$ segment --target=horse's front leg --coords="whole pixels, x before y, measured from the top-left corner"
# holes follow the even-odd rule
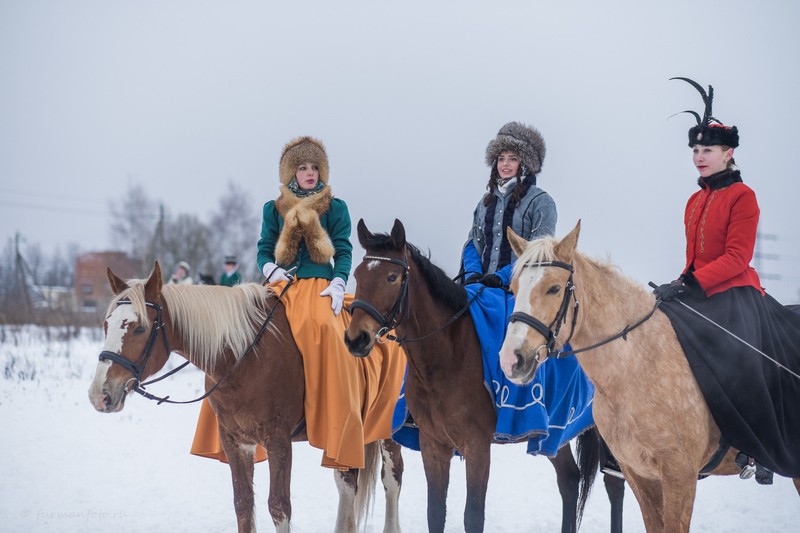
[[[334,470],[334,476],[339,498],[337,517],[334,531],[337,533],[356,533],[357,529],[357,522],[355,514],[355,499],[359,469],[342,470]]]
[[[289,533],[292,513],[290,494],[290,490],[292,459],[292,449],[290,437],[288,433],[284,435],[273,435],[265,444],[269,459],[268,463],[270,478],[270,483],[268,499],[268,505],[270,514],[277,533]]]
[[[549,458],[556,471],[557,479],[557,484],[562,500],[562,520],[561,533],[575,533],[577,530],[577,507],[578,501],[580,472],[572,454],[571,446],[567,444],[560,449],[555,457]]]
[[[643,519],[646,531],[649,533],[662,533],[664,530],[662,486],[660,480],[643,478],[621,463],[620,463],[623,473],[631,488],[639,504]]]
[[[232,478],[234,502],[234,506],[237,518],[238,533],[252,533],[256,532],[253,481],[254,466],[253,457],[255,445],[246,445],[237,443],[233,438],[223,431],[220,431],[220,438],[223,448],[228,459]]]
[[[386,439],[381,442],[382,465],[381,478],[385,493],[386,507],[385,516],[384,533],[400,533],[399,514],[399,498],[401,489],[404,466],[400,445],[391,439]]]
[[[427,484],[427,516],[429,533],[443,533],[446,517],[446,500],[449,482],[449,475],[450,461],[453,455],[453,449],[427,437],[426,432],[420,431],[420,445],[423,463]]]
[[[464,517],[464,527],[466,533],[480,533],[484,532],[485,512],[485,504],[490,468],[490,450],[491,442],[477,439],[474,443],[468,444],[464,451],[466,466],[467,498]]]

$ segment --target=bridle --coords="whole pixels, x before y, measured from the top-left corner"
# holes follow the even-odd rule
[[[550,261],[526,265],[533,267],[557,267],[569,271],[569,277],[564,288],[564,295],[558,311],[550,324],[546,325],[535,317],[523,312],[512,312],[508,323],[521,322],[534,329],[546,339],[545,347],[547,351],[546,357],[564,357],[569,352],[556,352],[554,348],[562,326],[566,321],[566,315],[570,305],[570,301],[574,299],[573,314],[569,336],[563,344],[568,344],[574,333],[580,304],[575,296],[575,286],[573,281],[574,269],[573,265],[558,261]],[[536,362],[541,362],[539,352],[538,348],[535,355]]]
[[[546,325],[534,317],[524,312],[513,312],[509,319],[509,323],[521,322],[538,331],[547,341],[543,346],[547,351],[545,358],[540,358],[539,348],[535,351],[535,359],[537,363],[543,362],[547,357],[560,358],[588,351],[602,346],[620,338],[627,340],[628,333],[640,326],[650,319],[661,303],[661,299],[657,299],[653,308],[650,312],[631,326],[626,325],[621,331],[599,342],[579,349],[565,350],[555,350],[555,344],[562,325],[566,322],[566,314],[569,308],[570,300],[574,300],[574,307],[569,336],[562,345],[567,345],[573,337],[578,318],[579,308],[579,303],[575,294],[575,286],[573,281],[574,269],[573,265],[558,261],[549,261],[525,265],[527,267],[556,267],[568,270],[570,274],[565,287],[564,294],[559,310],[551,323]]]
[[[100,361],[108,360],[121,366],[130,372],[132,376],[125,385],[126,390],[132,382],[132,386],[129,391],[133,391],[150,400],[157,401],[158,405],[163,403],[178,404],[190,404],[203,400],[212,394],[239,366],[235,365],[226,374],[201,396],[191,400],[183,401],[170,400],[169,396],[159,397],[145,390],[145,387],[175,374],[191,364],[189,360],[157,378],[142,383],[141,378],[152,353],[159,331],[161,331],[165,349],[167,354],[172,353],[167,336],[162,314],[162,305],[149,302],[145,302],[146,306],[156,310],[156,317],[152,324],[150,334],[141,354],[137,360],[133,362],[111,351],[102,351],[99,356]],[[279,303],[286,292],[294,282],[295,277],[291,276],[289,281],[278,296],[276,301],[267,315],[261,327],[251,343],[243,353],[242,359],[259,343],[270,322]],[[118,300],[117,305],[133,303],[128,299]]]
[[[163,310],[161,305],[149,302],[144,303],[150,308],[155,310],[156,316],[151,326],[150,333],[142,352],[135,362],[129,360],[116,353],[109,351],[102,351],[99,355],[99,361],[107,360],[120,365],[131,373],[132,377],[126,385],[126,389],[131,382],[133,383],[132,390],[140,393],[144,392],[140,387],[155,382],[153,381],[143,384],[141,382],[141,378],[147,365],[160,332],[167,353],[171,352],[170,346],[164,325],[163,318]],[[133,305],[130,299],[122,299],[117,302],[117,305]]]
[[[409,265],[407,259],[398,259],[387,257],[366,255],[363,261],[377,261],[386,262],[400,266],[403,270],[400,290],[394,304],[385,316],[370,303],[360,299],[353,301],[348,310],[351,314],[354,310],[359,309],[363,310],[375,320],[379,326],[379,330],[375,337],[380,338],[396,328],[402,321],[406,317],[402,314],[408,315],[408,301]]]
[[[379,325],[379,329],[375,336],[379,343],[384,336],[388,339],[402,344],[422,341],[447,328],[457,320],[467,311],[474,300],[485,287],[481,287],[470,300],[441,326],[426,334],[416,338],[398,337],[389,333],[397,328],[410,311],[408,300],[409,266],[407,259],[397,259],[388,257],[365,255],[364,261],[379,261],[395,264],[403,268],[403,277],[399,294],[393,306],[387,314],[383,315],[372,305],[364,300],[358,299],[351,304],[348,311],[351,315],[354,310],[361,309],[371,316]]]

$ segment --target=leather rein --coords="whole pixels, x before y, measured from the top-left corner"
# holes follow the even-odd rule
[[[535,317],[523,312],[515,312],[510,316],[509,323],[521,322],[534,329],[547,340],[544,346],[547,350],[547,357],[561,358],[571,355],[588,351],[602,346],[620,338],[626,340],[629,332],[639,327],[652,317],[661,302],[657,300],[652,310],[641,319],[631,326],[626,326],[619,332],[599,342],[583,348],[568,350],[555,350],[555,345],[562,326],[566,321],[566,315],[572,300],[574,300],[573,311],[569,336],[562,345],[567,345],[573,337],[578,318],[580,306],[575,293],[575,285],[573,280],[574,268],[572,264],[556,261],[550,261],[525,265],[532,267],[555,267],[568,270],[570,274],[565,287],[563,299],[556,315],[550,324],[546,325]],[[540,363],[538,351],[535,356]]]

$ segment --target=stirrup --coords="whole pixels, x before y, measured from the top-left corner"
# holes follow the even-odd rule
[[[740,452],[737,454],[735,462],[741,469],[739,475],[740,479],[750,479],[755,475],[756,471],[756,465],[754,459]]]
[[[625,479],[623,474],[616,460],[611,459],[606,462],[600,469],[602,473],[616,477],[620,479]]]

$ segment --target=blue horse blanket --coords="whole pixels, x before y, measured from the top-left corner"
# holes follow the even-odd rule
[[[505,335],[509,318],[514,306],[513,296],[501,289],[488,288],[477,283],[465,286],[471,301],[470,311],[481,344],[484,372],[484,381],[497,411],[497,422],[494,438],[496,443],[508,443],[528,440],[527,453],[554,456],[562,446],[594,424],[592,414],[593,388],[574,355],[559,359],[550,359],[540,366],[532,382],[523,386],[516,385],[507,380],[500,367],[499,354]],[[411,449],[419,450],[418,428],[404,424],[409,415],[404,396],[405,382],[393,416],[393,439]]]

